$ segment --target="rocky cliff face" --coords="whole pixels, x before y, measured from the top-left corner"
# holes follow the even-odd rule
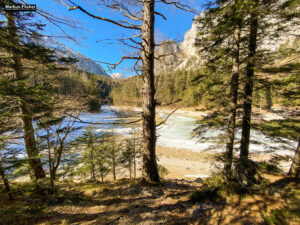
[[[203,29],[203,25],[197,22],[198,17],[205,17],[205,10],[198,16],[196,16],[193,23],[191,29],[186,32],[184,39],[181,43],[177,43],[172,40],[162,43],[156,50],[155,54],[156,58],[155,63],[155,73],[157,74],[162,73],[166,71],[170,71],[182,69],[196,69],[202,66],[204,62],[204,55],[199,54],[199,49],[195,45],[198,38],[198,33]]]
[[[204,30],[203,24],[199,23],[197,19],[200,17],[205,17],[205,10],[198,16],[196,16],[192,24],[191,29],[186,32],[184,39],[181,43],[178,44],[171,40],[160,46],[156,49],[155,55],[157,59],[155,61],[155,73],[158,74],[177,70],[181,69],[185,69],[189,70],[198,69],[204,64],[205,60],[206,53],[200,50],[200,48],[195,46],[196,41],[201,39],[201,36],[198,35],[200,31]],[[278,19],[270,17],[266,19],[272,24],[268,29],[268,33],[272,35],[267,35],[260,40],[259,46],[259,50],[267,50],[275,52],[283,45],[289,47],[293,46],[299,48],[300,25],[296,25],[291,21],[286,23],[287,30],[276,35],[277,30],[278,26]],[[159,55],[169,55],[165,57],[159,57]]]

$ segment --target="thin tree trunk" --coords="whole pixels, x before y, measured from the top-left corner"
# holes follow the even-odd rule
[[[249,51],[248,60],[246,68],[246,78],[244,92],[243,118],[242,121],[242,134],[240,150],[240,158],[243,160],[248,159],[250,139],[251,120],[252,108],[252,99],[253,87],[254,73],[255,61],[257,42],[258,19],[257,8],[258,2],[259,1],[255,0],[253,8],[250,17],[250,28],[249,47],[248,45]]]
[[[104,181],[104,176],[102,171],[101,173],[101,178],[102,184]]]
[[[129,171],[130,179],[132,178],[132,163],[130,161],[129,167]]]
[[[143,14],[142,35],[142,43],[143,49],[142,56],[143,68],[142,66],[143,74],[143,140],[143,170],[142,172],[144,181],[152,183],[153,182],[159,182],[159,176],[157,167],[156,156],[156,135],[155,112],[155,102],[154,97],[155,93],[154,78],[154,8],[155,0],[143,0]]]
[[[0,175],[4,183],[5,189],[8,194],[9,199],[10,201],[14,199],[13,198],[11,191],[10,193],[10,187],[9,182],[5,174],[4,167],[3,169],[2,164],[0,161]]]
[[[134,149],[133,155],[133,159],[134,173],[134,178],[136,178],[136,150],[135,139],[133,139],[133,151]]]
[[[37,179],[46,178],[45,173],[43,169],[41,161],[39,157],[39,154],[33,128],[32,119],[28,104],[24,100],[20,100],[19,103],[22,115],[21,117],[23,124],[24,140],[27,154],[29,158],[30,176],[32,180]],[[19,38],[17,34],[14,17],[11,12],[7,12],[6,14],[8,27],[11,40],[15,47],[19,47]],[[16,74],[16,79],[24,79],[22,66],[20,54],[14,51],[13,54],[14,69]]]
[[[116,180],[116,168],[115,163],[116,165],[115,158],[115,147],[113,142],[112,149],[113,147],[112,152],[112,159],[113,173],[113,179]]]
[[[265,89],[266,97],[266,102],[267,100],[266,104],[266,108],[269,112],[272,108],[273,103],[272,100],[272,91],[271,84],[268,82],[266,86],[266,91]]]
[[[50,181],[51,183],[51,191],[53,195],[54,192],[54,184],[53,171],[53,167],[51,154],[50,150],[49,139],[48,140],[48,150],[49,166]]]
[[[55,176],[55,172],[54,167],[50,172],[51,185],[51,189],[52,195],[54,192],[54,184]]]
[[[91,167],[91,172],[92,180],[96,180],[95,172],[94,157],[93,149],[91,149],[90,153]]]
[[[296,151],[293,161],[293,162],[291,166],[290,170],[288,174],[295,177],[299,178],[300,176],[300,135],[299,138],[298,145]]]
[[[99,166],[101,179],[102,183],[104,182],[104,178],[103,169],[103,165],[100,161],[99,164]]]
[[[236,121],[237,100],[238,92],[239,69],[240,65],[239,53],[240,49],[240,41],[241,27],[241,23],[239,19],[236,19],[236,25],[234,33],[234,50],[233,65],[231,81],[230,92],[230,110],[228,123],[227,138],[226,150],[225,161],[224,169],[226,174],[230,174],[232,165],[233,150],[235,133]]]

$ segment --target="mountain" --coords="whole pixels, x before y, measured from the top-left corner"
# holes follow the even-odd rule
[[[76,67],[84,70],[87,72],[95,74],[104,76],[108,78],[111,78],[106,72],[103,67],[96,62],[84,55],[80,54],[80,53],[75,51],[69,47],[53,39],[44,37],[43,39],[38,40],[39,44],[43,45],[43,46],[48,48],[53,49],[57,52],[57,54],[61,56],[68,57],[76,58],[78,61],[75,65],[76,65]]]
[[[156,58],[159,57],[159,58],[155,60],[155,73],[158,74],[162,73],[166,71],[175,71],[181,69],[197,69],[202,66],[205,60],[204,54],[202,56],[198,53],[198,49],[195,45],[198,38],[198,34],[202,29],[202,24],[196,22],[199,17],[205,17],[205,11],[202,11],[201,15],[197,15],[193,21],[191,29],[185,33],[184,39],[181,43],[177,43],[171,39],[167,41],[161,43],[159,47],[156,49],[155,54]]]
[[[125,78],[124,74],[122,73],[113,73],[109,75],[112,79],[121,79]]]
[[[155,53],[156,58],[155,63],[155,73],[160,74],[169,71],[174,71],[182,69],[190,70],[194,70],[198,69],[205,63],[207,56],[205,51],[201,50],[201,46],[195,46],[195,43],[201,41],[202,36],[198,36],[200,32],[204,33],[205,38],[205,30],[204,25],[197,21],[200,18],[204,18],[206,15],[205,11],[202,11],[202,13],[194,18],[190,31],[189,29],[185,34],[184,39],[181,43],[177,43],[171,39],[160,44],[160,46],[156,48]],[[277,32],[275,36],[265,35],[263,39],[260,41],[258,50],[267,50],[271,52],[275,52],[282,46],[291,47],[295,47],[299,48],[300,27],[299,23],[298,25],[292,24],[294,21],[285,22],[285,26],[291,29],[284,31],[277,31],[279,20],[275,17],[270,16],[266,19],[272,24],[267,31],[269,33],[273,33]]]

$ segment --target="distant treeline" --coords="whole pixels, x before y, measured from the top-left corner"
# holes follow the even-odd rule
[[[201,106],[206,109],[215,109],[221,107],[226,107],[228,100],[227,98],[230,87],[230,71],[227,71],[227,77],[222,74],[215,74],[205,67],[199,70],[179,70],[169,73],[161,74],[156,77],[156,100],[158,105],[169,105],[173,103],[177,105],[186,107]],[[300,82],[299,75],[300,63],[294,63],[292,64],[287,64],[279,68],[264,68],[258,71],[255,81],[253,97],[253,102],[254,106],[269,110],[275,104],[289,107],[300,105],[299,95],[297,98],[295,90]],[[114,81],[110,96],[114,104],[119,105],[124,105],[141,106],[142,100],[142,81],[140,77],[133,77],[122,80]],[[240,79],[244,79],[242,76]]]

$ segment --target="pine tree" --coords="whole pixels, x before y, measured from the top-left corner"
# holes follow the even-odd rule
[[[123,165],[123,166],[129,170],[129,177],[131,180],[132,176],[132,171],[134,164],[134,160],[135,146],[133,144],[133,140],[127,139],[129,140],[126,140],[122,153],[120,161]]]
[[[104,177],[107,173],[108,169],[107,160],[107,147],[108,147],[105,143],[105,135],[101,132],[97,132],[93,126],[89,126],[84,129],[83,134],[77,138],[72,144],[76,146],[80,146],[84,145],[83,150],[81,154],[76,161],[79,166],[77,172],[82,175],[90,174],[91,180],[96,181],[98,173],[100,173],[101,180],[103,181]]]
[[[203,18],[198,19],[203,23],[205,31],[206,37],[203,37],[199,44],[209,53],[208,56],[207,67],[217,71],[224,70],[224,67],[229,67],[231,71],[230,86],[230,91],[228,97],[229,110],[228,113],[228,119],[227,138],[224,169],[225,174],[229,175],[231,171],[236,121],[236,116],[238,95],[240,64],[240,60],[241,31],[244,24],[243,17],[245,16],[244,3],[238,0],[233,1],[229,0],[230,1],[220,1],[210,2],[208,11]],[[222,62],[219,64],[216,62],[218,61]],[[232,62],[228,60],[229,58]]]
[[[19,106],[21,110],[22,115],[24,138],[26,149],[29,159],[30,171],[30,175],[32,179],[38,179],[45,178],[45,173],[43,169],[42,164],[40,159],[34,134],[34,131],[30,109],[28,104],[25,100],[21,98],[19,102]],[[8,37],[10,42],[9,44],[12,49],[11,55],[12,54],[13,67],[15,74],[16,79],[20,80],[20,81],[25,79],[24,74],[21,56],[20,52],[21,48],[19,41],[18,31],[15,23],[15,19],[16,15],[12,12],[6,12],[7,23]],[[9,3],[13,3],[10,0]]]
[[[109,162],[111,173],[112,171],[113,179],[116,180],[117,178],[116,171],[117,171],[119,164],[120,153],[121,149],[121,145],[115,141],[115,139],[113,131],[112,131],[110,137],[107,137],[106,142],[106,151],[107,157],[110,162]]]

